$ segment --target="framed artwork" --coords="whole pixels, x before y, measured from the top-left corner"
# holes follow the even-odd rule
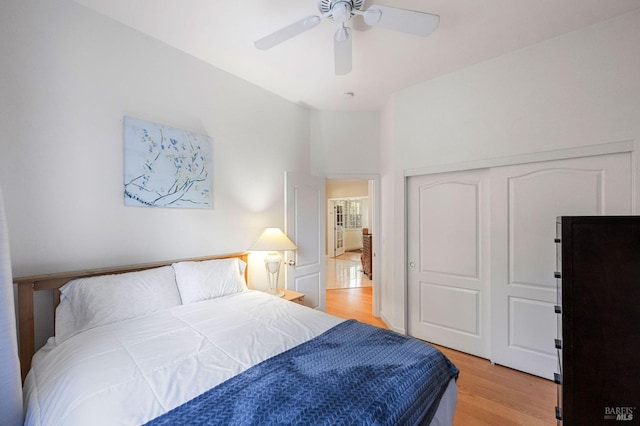
[[[212,197],[212,141],[210,137],[131,117],[124,116],[124,202],[128,206],[171,207],[180,208],[213,208]]]

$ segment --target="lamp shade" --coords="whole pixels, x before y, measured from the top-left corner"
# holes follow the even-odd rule
[[[253,251],[272,251],[295,250],[297,249],[296,245],[278,228],[266,228],[258,239],[249,249]]]

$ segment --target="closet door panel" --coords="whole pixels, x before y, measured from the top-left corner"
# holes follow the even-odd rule
[[[533,374],[552,379],[557,361],[553,342],[556,334],[554,308],[556,297],[554,273],[556,265],[554,240],[555,234],[555,218],[559,216],[582,215],[631,214],[631,154],[624,153],[501,167],[491,170],[491,205],[492,241],[491,254],[492,360],[497,363]]]
[[[555,221],[549,222],[548,218],[555,218],[554,213],[558,211],[571,211],[586,215],[601,215],[603,207],[602,192],[603,170],[594,170],[565,168],[550,168],[536,171],[519,176],[508,177],[506,182],[508,193],[508,219],[509,254],[509,283],[555,290],[555,279],[546,268],[555,263],[555,251],[549,249],[549,235],[555,235]],[[539,253],[535,256],[531,256],[532,250]]]
[[[480,331],[478,322],[479,318],[479,291],[466,289],[458,287],[422,282],[419,289],[420,307],[420,322],[424,324],[429,324],[458,332],[467,333],[471,335],[478,336]],[[451,310],[451,306],[457,306],[455,310]]]
[[[412,177],[408,179],[408,290],[409,334],[425,340],[484,357],[488,357],[489,340],[488,335],[488,247],[488,172],[484,170]]]
[[[478,278],[478,186],[477,182],[464,182],[448,181],[422,186],[419,190],[419,208],[421,213],[419,233],[420,245],[420,267],[421,271],[453,276]]]

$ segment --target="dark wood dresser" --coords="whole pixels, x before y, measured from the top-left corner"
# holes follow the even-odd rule
[[[362,253],[361,258],[363,273],[369,277],[369,279],[372,279],[372,235],[367,233],[363,233],[363,255]]]
[[[557,223],[557,260],[558,304],[555,309],[558,314],[558,338],[555,343],[559,356],[559,370],[555,378],[559,386],[556,416],[565,426],[602,425],[635,425],[640,424],[640,334],[640,217],[611,216],[559,217]]]

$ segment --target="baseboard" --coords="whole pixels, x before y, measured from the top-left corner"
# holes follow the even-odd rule
[[[384,315],[384,312],[380,311],[380,318],[390,330],[397,332],[401,334],[406,335],[406,331],[404,328],[400,328],[393,326],[391,321]]]

